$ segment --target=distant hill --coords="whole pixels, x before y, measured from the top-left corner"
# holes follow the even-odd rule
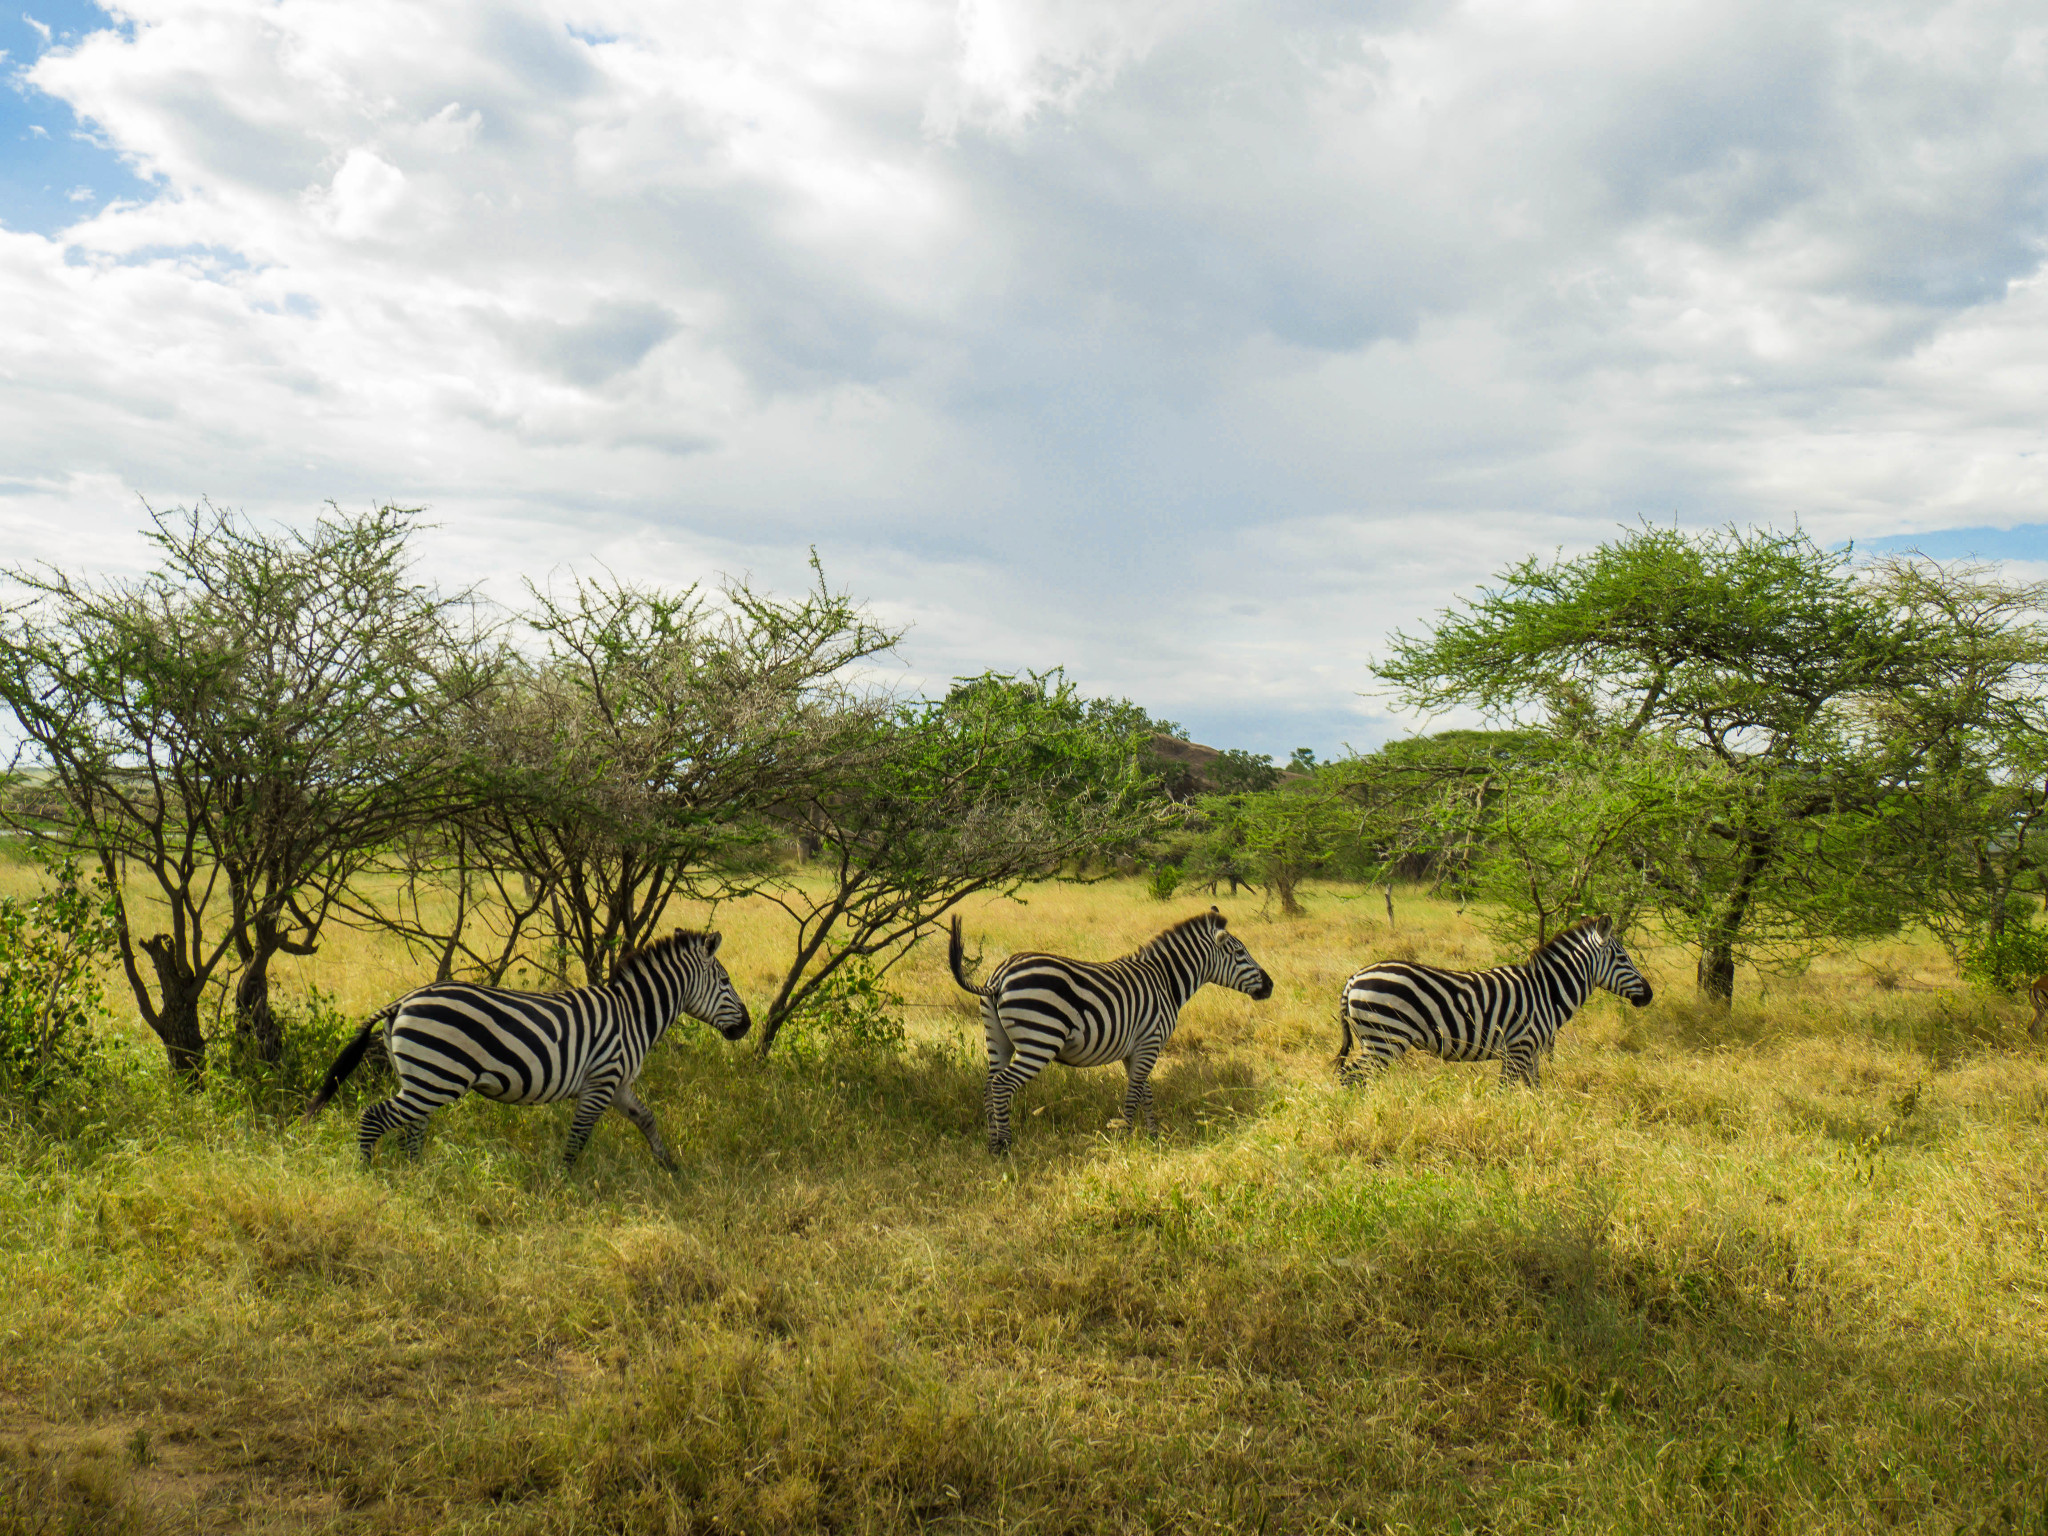
[[[1152,742],[1152,750],[1167,793],[1173,800],[1184,801],[1202,794],[1220,792],[1227,786],[1216,783],[1213,765],[1226,754],[1223,750],[1155,733]],[[1280,784],[1306,777],[1299,768],[1276,765]],[[1241,783],[1231,787],[1244,788]]]
[[[1209,793],[1215,787],[1207,773],[1208,766],[1222,755],[1219,749],[1159,734],[1154,736],[1152,744],[1154,755],[1179,773],[1167,773],[1169,791],[1176,798],[1184,797],[1176,781],[1184,776],[1190,787],[1185,793]]]

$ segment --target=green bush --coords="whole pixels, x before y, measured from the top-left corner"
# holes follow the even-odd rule
[[[829,1051],[863,1054],[901,1051],[907,1038],[902,1013],[904,998],[888,988],[868,958],[857,956],[847,959],[786,1021],[777,1041],[801,1056]]]
[[[2025,985],[2032,977],[2048,973],[2048,932],[2034,926],[2031,909],[2011,912],[1999,934],[1982,936],[1963,949],[1962,968],[1965,976],[1983,988],[2007,994]]]
[[[340,1011],[331,994],[312,986],[300,999],[273,998],[272,1010],[280,1029],[282,1050],[277,1062],[264,1062],[248,1038],[236,1035],[229,1040],[226,1081],[216,1078],[216,1086],[259,1112],[288,1118],[302,1112],[338,1055],[360,1029],[364,1020]],[[388,1058],[381,1044],[373,1044],[359,1068],[336,1095],[345,1110],[389,1092]]]
[[[1150,875],[1148,888],[1153,898],[1162,902],[1170,900],[1183,881],[1183,872],[1180,866],[1170,863],[1163,863],[1153,867]]]
[[[49,888],[33,898],[0,898],[0,1082],[37,1098],[54,1083],[88,1077],[100,1058],[104,1043],[95,1026],[109,1016],[100,981],[100,966],[116,945],[115,906],[103,880],[83,876],[77,858],[58,858],[39,847],[32,853],[50,875]]]

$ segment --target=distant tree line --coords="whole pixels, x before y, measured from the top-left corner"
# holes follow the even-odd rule
[[[761,1045],[852,961],[883,968],[963,897],[1133,851],[1164,814],[1147,751],[1158,724],[1128,702],[1084,698],[1062,674],[964,678],[941,699],[903,699],[862,672],[900,640],[823,577],[799,598],[774,597],[744,582],[675,592],[601,576],[528,591],[524,610],[508,614],[419,580],[411,567],[415,510],[331,511],[305,530],[271,531],[207,504],[151,518],[158,566],[136,581],[92,580],[50,567],[7,571],[17,593],[0,618],[0,695],[18,739],[0,821],[39,848],[97,872],[111,951],[177,1075],[196,1081],[208,1070],[210,1037],[240,1062],[276,1063],[287,1043],[270,984],[276,957],[312,954],[338,922],[397,934],[433,976],[544,985],[597,984],[681,902],[712,903],[755,892],[789,912],[797,937],[764,1021]]]
[[[1397,635],[1373,672],[1403,706],[1427,714],[1463,709],[1490,721],[1490,729],[1452,729],[1323,765],[1300,753],[1286,775],[1268,760],[1228,754],[1213,765],[1214,793],[1193,797],[1204,825],[1180,851],[1183,878],[1259,878],[1286,909],[1307,873],[1420,877],[1474,902],[1500,941],[1527,946],[1597,911],[1656,927],[1694,950],[1701,994],[1728,1001],[1738,964],[1792,965],[1820,950],[1923,924],[1961,967],[2001,987],[2048,968],[2048,938],[2034,922],[2048,887],[2048,587],[2002,580],[1996,568],[1903,555],[1863,563],[1796,532],[1728,530],[1697,535],[1644,526],[1582,557],[1522,561],[1419,635]]]

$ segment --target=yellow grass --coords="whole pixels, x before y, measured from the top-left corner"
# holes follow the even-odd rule
[[[695,1027],[662,1046],[643,1084],[683,1168],[663,1174],[629,1125],[611,1116],[573,1175],[556,1171],[565,1113],[466,1102],[440,1116],[421,1164],[358,1168],[346,1112],[297,1130],[223,1092],[194,1097],[126,1078],[83,1105],[6,1105],[0,1223],[0,1530],[640,1531],[2048,1530],[2048,1064],[2024,1037],[2025,1010],[1959,988],[1932,946],[1899,939],[1783,979],[1744,977],[1733,1015],[1697,1007],[1683,954],[1640,954],[1660,999],[1641,1014],[1602,996],[1567,1028],[1540,1093],[1495,1091],[1493,1069],[1407,1063],[1362,1090],[1334,1082],[1336,987],[1357,964],[1393,953],[1470,967],[1498,958],[1476,926],[1418,892],[1398,893],[1395,934],[1377,902],[1310,890],[1306,919],[1267,920],[1254,896],[1217,902],[1279,985],[1265,1005],[1210,988],[1190,1006],[1158,1077],[1159,1141],[1114,1131],[1121,1074],[1054,1069],[1022,1098],[1015,1156],[998,1163],[982,1149],[978,1018],[930,942],[891,977],[908,1002],[910,1049],[877,1056],[802,1037],[765,1063]],[[969,904],[968,939],[992,960],[1021,946],[1106,958],[1210,900],[1161,905],[1125,882]],[[283,994],[313,984],[364,1015],[423,974],[388,942],[342,933],[279,978]],[[786,947],[778,915],[746,902],[717,913],[734,981],[761,1007]]]

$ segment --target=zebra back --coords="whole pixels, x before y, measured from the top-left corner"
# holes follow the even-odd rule
[[[1178,1010],[1204,983],[1226,986],[1262,1001],[1272,994],[1273,981],[1240,940],[1227,931],[1227,918],[1214,906],[1207,912],[1182,920],[1127,955],[1110,961],[1088,961],[1043,952],[1019,951],[1005,958],[982,985],[976,986],[961,971],[958,918],[954,924],[955,943],[951,956],[956,981],[966,990],[985,997],[999,997],[1017,978],[1046,969],[1090,976],[1112,993],[1141,989]]]

